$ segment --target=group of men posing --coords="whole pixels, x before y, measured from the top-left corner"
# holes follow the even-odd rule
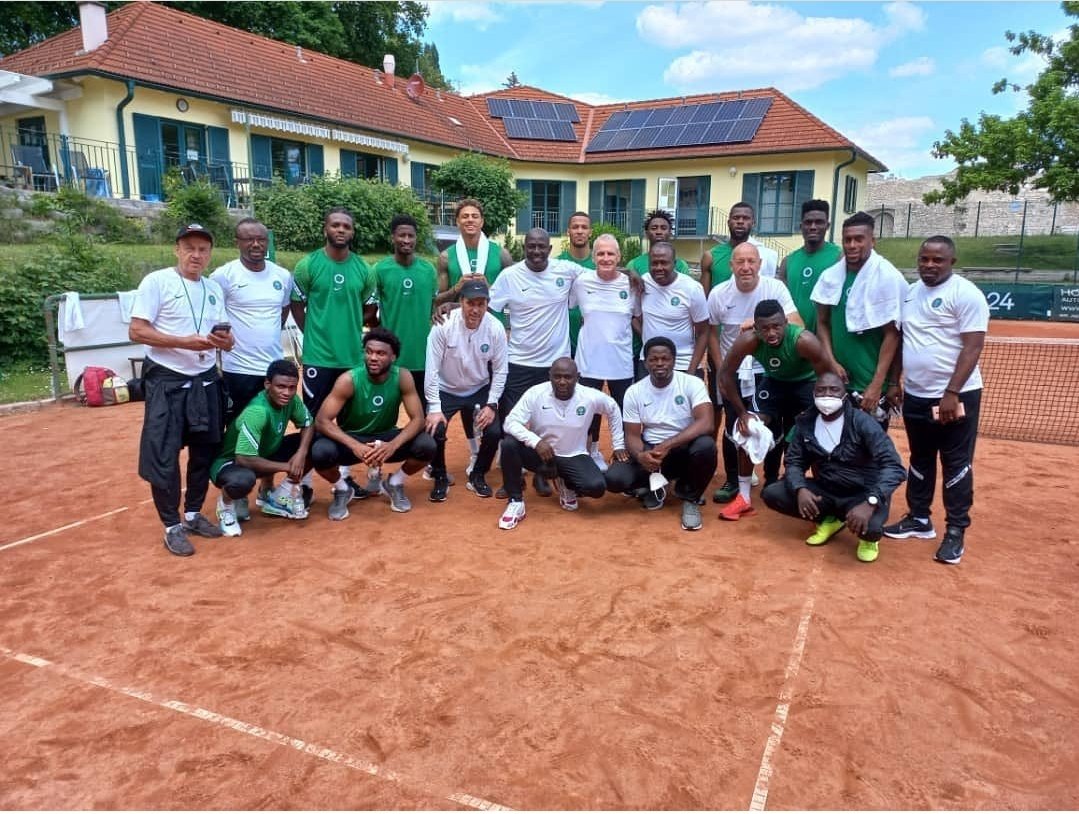
[[[973,498],[972,462],[982,382],[977,364],[988,323],[988,305],[976,287],[952,273],[956,248],[947,236],[928,238],[918,252],[919,281],[911,284],[874,249],[873,219],[859,212],[842,223],[842,247],[827,241],[829,204],[813,199],[802,206],[803,246],[782,260],[752,237],[754,208],[741,202],[730,208],[728,240],[703,256],[699,283],[674,250],[670,215],[660,210],[645,217],[649,251],[622,267],[618,241],[607,233],[594,239],[588,214],[576,212],[568,220],[569,249],[552,259],[550,237],[542,228],[528,231],[520,263],[484,236],[482,203],[466,198],[456,208],[460,239],[438,257],[437,268],[416,254],[417,223],[401,214],[390,225],[393,254],[371,268],[349,249],[355,232],[351,213],[338,207],[325,214],[325,246],[301,259],[293,273],[267,260],[267,228],[248,218],[235,228],[240,257],[206,277],[214,236],[195,223],[176,236],[177,266],[148,274],[139,287],[129,335],[146,346],[146,410],[138,473],[150,482],[170,553],[194,554],[188,534],[239,536],[251,491],[264,514],[303,519],[314,497],[313,472],[331,484],[330,520],[345,520],[353,500],[385,495],[393,511],[409,512],[406,478],[426,468],[432,502],[446,501],[453,479],[446,467],[446,426],[459,413],[470,448],[466,488],[482,499],[496,496],[486,479],[499,453],[503,484],[496,495],[506,500],[498,527],[512,530],[526,517],[524,469],[533,472],[533,489],[571,511],[608,491],[635,497],[645,510],[661,510],[669,494],[680,502],[682,529],[699,530],[705,493],[718,465],[717,437],[722,438],[723,485],[712,494],[725,521],[753,515],[754,464],[763,463],[762,501],[773,510],[814,522],[810,545],[824,544],[846,525],[856,536],[858,560],[876,560],[880,536],[934,538],[930,512],[940,457],[947,528],[935,559],[958,564]],[[303,333],[303,369],[284,359],[280,330],[290,311]],[[890,412],[901,405],[910,449],[909,477],[886,431]],[[908,515],[886,526],[892,494],[907,479]],[[211,480],[220,488],[216,525],[200,513]],[[186,445],[188,457],[182,516],[179,452]],[[610,432],[611,458],[598,450],[602,418]],[[368,468],[363,486],[351,476],[352,465]]]

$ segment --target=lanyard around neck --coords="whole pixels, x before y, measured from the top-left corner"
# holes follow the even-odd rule
[[[196,317],[193,302],[188,291],[186,278],[181,274],[181,278],[183,285],[183,290],[186,297],[195,327],[195,332],[201,335],[201,327],[205,313],[205,308],[207,296],[205,288],[205,281],[201,276],[199,281],[202,291],[201,309],[198,317]]]

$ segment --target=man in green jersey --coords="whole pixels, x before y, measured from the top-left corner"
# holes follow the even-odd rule
[[[743,435],[748,435],[752,407],[772,432],[776,445],[764,460],[765,485],[778,480],[786,433],[793,427],[795,416],[813,405],[813,384],[819,374],[832,369],[816,336],[802,327],[789,322],[779,300],[767,299],[757,303],[754,310],[753,327],[741,333],[727,353],[720,371],[720,387],[725,402],[730,404],[737,416],[738,427]],[[765,372],[758,385],[751,405],[747,407],[736,374],[748,355],[761,363]],[[746,475],[749,471],[745,452],[739,449],[739,460]]]
[[[279,358],[270,364],[265,375],[264,389],[253,398],[228,428],[219,453],[211,466],[211,479],[221,490],[216,507],[222,533],[227,536],[241,535],[234,502],[246,497],[254,487],[257,479],[263,479],[264,487],[258,501],[264,514],[302,520],[308,515],[299,491],[300,479],[311,469],[309,453],[314,435],[313,419],[297,393],[299,371],[293,362]],[[285,479],[277,489],[272,489],[273,476],[280,472],[285,472]],[[331,484],[338,479],[337,469],[320,472]],[[301,432],[284,435],[290,421]]]
[[[843,251],[839,246],[825,239],[830,224],[828,201],[813,199],[802,204],[800,227],[803,238],[803,247],[793,252],[782,260],[777,271],[777,278],[786,284],[806,329],[812,332],[816,331],[816,307],[810,297],[817,280],[822,272],[839,261]]]
[[[732,253],[737,246],[747,242],[756,246],[761,259],[760,276],[765,277],[775,277],[778,264],[778,252],[764,245],[752,237],[752,231],[755,226],[755,211],[753,205],[743,201],[733,205],[730,210],[727,223],[729,240],[725,243],[720,243],[713,247],[702,256],[700,270],[700,281],[707,295],[716,286],[732,277],[731,264]]]
[[[588,214],[578,210],[570,216],[567,227],[567,234],[569,241],[569,248],[563,251],[556,259],[568,260],[589,269],[595,269],[590,242],[591,234],[591,220]],[[582,325],[582,317],[580,309],[576,306],[570,308],[569,313],[571,356],[575,356],[576,352],[578,336]]]
[[[649,241],[649,247],[662,243],[670,243],[673,238],[673,220],[671,215],[665,210],[658,209],[646,214],[644,224],[645,233]],[[645,251],[637,257],[629,261],[625,266],[643,277],[650,269],[649,252]],[[680,257],[676,259],[675,271],[680,274],[690,274],[690,268],[687,262]]]
[[[411,511],[411,504],[403,491],[406,478],[424,467],[435,456],[436,444],[432,436],[424,432],[424,415],[411,373],[395,364],[401,349],[399,338],[386,328],[372,328],[363,337],[364,363],[340,375],[316,417],[316,427],[320,436],[312,447],[312,460],[320,472],[341,464],[353,464],[361,461],[371,468],[392,462],[402,462],[402,466],[387,479],[381,479],[380,491],[389,498],[393,512]],[[352,489],[342,476],[334,485],[329,515],[331,520],[342,520],[349,516],[348,504],[352,496]],[[409,420],[404,428],[397,428],[398,413],[403,403]]]
[[[355,233],[354,220],[350,210],[336,206],[324,215],[325,246],[300,259],[293,273],[295,286],[292,297],[291,309],[293,317],[304,336],[302,393],[305,404],[312,415],[316,415],[340,374],[361,364],[364,357],[362,342],[364,324],[373,324],[378,306],[371,301],[375,288],[374,276],[362,258],[351,251],[350,246]],[[310,502],[310,480],[305,478],[305,502]],[[353,483],[358,496],[366,496],[367,492]],[[347,469],[342,476],[351,481]]]
[[[859,212],[844,221],[842,231],[843,257],[820,275],[811,295],[817,307],[817,334],[833,367],[843,379],[849,392],[858,395],[855,399],[857,406],[886,423],[886,414],[880,407],[881,398],[888,385],[887,376],[898,348],[902,305],[909,287],[901,273],[888,261],[875,252],[874,221],[870,214]]]

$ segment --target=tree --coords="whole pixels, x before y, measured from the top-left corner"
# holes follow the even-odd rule
[[[488,235],[503,232],[516,215],[517,210],[524,202],[524,194],[515,188],[514,179],[508,160],[488,157],[473,153],[461,153],[443,164],[431,175],[434,188],[454,197],[470,197],[478,199],[484,206],[484,230]]]
[[[514,70],[510,74],[502,84],[504,88],[515,88],[522,85]]]
[[[164,5],[226,25],[375,68],[381,68],[384,54],[394,54],[396,62],[395,74],[406,78],[419,69],[429,87],[449,88],[439,66],[437,48],[420,40],[426,29],[427,7],[419,2],[254,2],[232,3],[179,0]],[[37,3],[4,3],[4,14],[0,19],[0,52],[10,54],[71,28],[80,22],[75,2]],[[125,3],[111,4],[114,9]]]
[[[1016,56],[1027,52],[1046,58],[1047,65],[1031,85],[1022,88],[1003,79],[994,85],[993,93],[1026,91],[1030,96],[1027,108],[1010,119],[982,113],[976,126],[963,118],[958,131],[947,130],[944,138],[933,145],[933,155],[939,158],[952,157],[958,165],[956,178],[942,180],[942,188],[922,196],[926,203],[955,203],[976,189],[1007,192],[1016,196],[1024,183],[1030,182],[1036,188],[1047,190],[1055,201],[1079,201],[1079,24],[1072,23],[1067,39],[1061,42],[1033,31],[1017,34],[1008,30],[1004,37],[1014,44],[1010,50]],[[1062,2],[1063,11],[1070,17],[1079,18],[1079,2]]]

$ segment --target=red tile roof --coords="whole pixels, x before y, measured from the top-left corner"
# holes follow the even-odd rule
[[[132,2],[107,15],[109,39],[93,53],[82,53],[81,32],[76,28],[0,60],[0,69],[50,78],[90,74],[133,80],[171,91],[195,94],[229,103],[315,119],[326,123],[521,160],[548,162],[593,163],[857,148],[853,143],[774,88],[594,106],[527,85],[469,97],[427,89],[415,100],[406,95],[407,80],[397,78],[392,87],[379,71],[252,34],[150,2]],[[614,111],[739,98],[771,96],[773,103],[754,139],[750,143],[586,154],[585,146]],[[499,96],[574,102],[582,121],[574,126],[577,143],[507,138],[502,121],[488,115],[486,99]],[[883,169],[882,163],[860,150],[860,154]]]

